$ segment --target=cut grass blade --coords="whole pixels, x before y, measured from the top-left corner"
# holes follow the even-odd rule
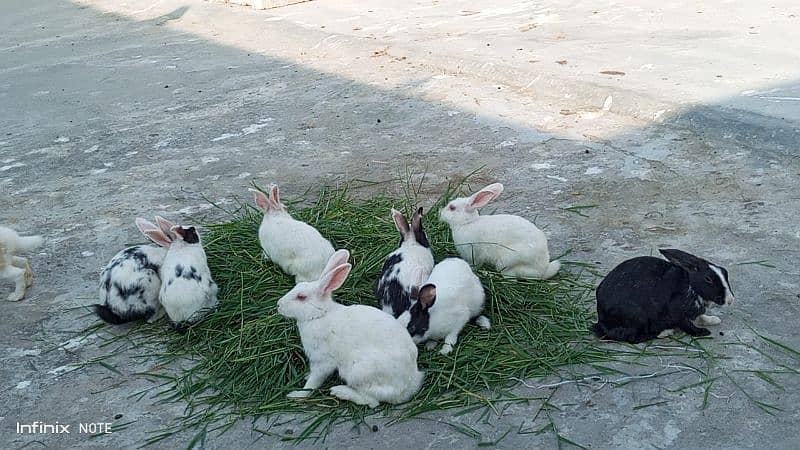
[[[591,204],[589,205],[575,205],[561,208],[562,210],[574,213],[580,216],[585,217],[590,217],[582,211],[585,210],[595,208],[601,206],[597,204]]]

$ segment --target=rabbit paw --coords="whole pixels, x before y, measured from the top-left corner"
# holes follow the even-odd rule
[[[12,302],[16,302],[22,300],[24,296],[24,292],[19,293],[15,291],[8,295],[7,300],[8,301]]]
[[[721,319],[716,316],[707,315],[703,314],[696,319],[696,323],[699,325],[705,325],[709,326],[718,325],[721,323]]]
[[[674,329],[666,329],[658,334],[657,337],[658,338],[660,339],[668,337],[674,334]]]
[[[32,285],[33,281],[33,273],[29,266],[26,266],[24,275],[26,287],[30,287]]]
[[[298,390],[290,392],[287,396],[289,398],[299,399],[308,397],[311,395],[312,391],[308,390]]]
[[[429,350],[433,350],[436,347],[438,343],[436,341],[430,340],[431,341],[427,341],[425,345],[425,349],[431,351]]]
[[[477,318],[476,317],[475,323],[480,327],[485,330],[487,330],[491,329],[491,323],[489,319],[485,316],[482,315]]]
[[[451,344],[445,343],[439,352],[442,355],[447,355],[452,352],[453,348]]]
[[[330,394],[342,400],[349,401],[361,405],[367,405],[373,409],[380,405],[378,401],[372,397],[363,393],[357,391],[346,385],[340,385],[330,388]]]

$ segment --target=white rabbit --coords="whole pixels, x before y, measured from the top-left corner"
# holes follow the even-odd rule
[[[113,324],[121,324],[140,319],[145,319],[149,322],[154,322],[162,316],[164,311],[159,300],[159,294],[161,286],[160,269],[172,240],[163,240],[161,235],[149,236],[159,246],[139,245],[126,248],[115,255],[101,273],[99,291],[100,304],[94,304],[95,313],[105,322]],[[157,216],[158,227],[143,219],[137,219],[136,224],[140,231],[147,236],[146,231],[169,229],[169,222]]]
[[[409,295],[413,287],[419,287],[419,279],[426,280],[434,266],[434,260],[427,237],[423,228],[422,221],[423,208],[419,207],[415,212],[410,226],[403,214],[396,210],[391,210],[395,225],[401,236],[399,247],[387,256],[382,269],[381,274],[375,287],[375,294],[379,306],[387,313],[397,317],[411,306]]]
[[[556,274],[560,268],[560,261],[550,261],[547,239],[542,231],[529,221],[519,216],[504,214],[480,216],[477,210],[499,196],[503,190],[503,184],[495,183],[482,189],[469,197],[456,198],[447,204],[440,212],[440,218],[450,226],[455,246],[462,258],[474,265],[489,263],[506,276],[520,278],[548,279]]]
[[[145,231],[146,235],[155,241],[164,240],[172,240],[160,270],[161,283],[160,294],[160,301],[174,327],[179,330],[200,319],[204,311],[216,308],[218,287],[212,278],[205,253],[199,235],[194,226],[186,227],[175,225],[167,233],[162,229],[155,230],[151,229]]]
[[[428,342],[426,347],[430,349],[435,348],[437,340],[444,339],[444,344],[439,352],[444,356],[451,352],[463,327],[472,319],[482,328],[487,330],[491,327],[489,319],[481,314],[485,299],[484,289],[479,279],[473,272],[468,263],[459,258],[446,258],[435,266],[426,283],[418,290],[412,291],[413,306],[398,318],[398,322],[405,326],[415,343]]]
[[[265,212],[259,231],[259,239],[263,250],[266,257],[278,265],[285,272],[295,277],[295,282],[308,281],[313,281],[318,279],[327,261],[334,252],[333,246],[315,228],[310,225],[292,218],[280,200],[279,189],[277,185],[272,185],[270,189],[270,196],[250,188],[255,194],[255,200],[258,207]]]
[[[349,257],[347,250],[338,250],[331,258],[319,280],[312,282],[301,282],[278,301],[278,312],[285,317],[296,320],[304,351],[309,360],[310,372],[302,391],[292,391],[288,397],[301,398],[311,396],[311,390],[319,388],[334,371],[347,383],[331,388],[331,394],[341,399],[376,407],[381,402],[397,404],[408,401],[421,387],[424,375],[417,367],[417,349],[408,333],[398,321],[376,308],[364,305],[343,305],[332,300],[332,292],[344,284],[352,265],[345,263]]]
[[[32,284],[33,278],[33,273],[27,259],[23,257],[17,256],[17,252],[29,252],[34,250],[42,245],[44,241],[41,236],[19,236],[15,230],[4,226],[0,226],[0,279],[7,279],[15,281],[15,289],[7,298],[8,301],[21,301],[25,294],[26,288]]]

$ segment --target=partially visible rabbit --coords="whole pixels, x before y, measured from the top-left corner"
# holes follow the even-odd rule
[[[387,256],[379,278],[376,283],[375,294],[379,306],[387,313],[397,317],[411,306],[409,295],[413,287],[419,287],[419,279],[426,280],[434,266],[434,259],[422,223],[423,208],[419,207],[415,212],[410,227],[406,218],[399,211],[392,209],[391,212],[395,225],[401,236],[399,247]]]
[[[713,304],[728,305],[735,300],[729,284],[727,270],[704,259],[676,249],[660,249],[660,253],[669,260],[646,256],[629,259],[616,266],[602,281],[596,289],[598,321],[591,329],[599,338],[636,343],[670,335],[674,329],[681,330],[692,336],[708,336],[710,331],[696,325],[716,325],[722,321],[717,317],[705,315],[706,307]]]
[[[0,279],[7,279],[15,282],[15,289],[7,298],[8,301],[19,301],[23,299],[26,289],[33,283],[33,273],[27,259],[16,254],[23,253],[32,251],[41,246],[45,240],[40,236],[21,236],[14,230],[8,227],[0,226]]]
[[[294,391],[288,395],[292,398],[302,398],[310,396],[313,390],[319,388],[327,378],[336,371],[346,384],[331,387],[331,394],[341,399],[376,408],[381,401],[396,404],[408,401],[421,387],[424,375],[417,367],[417,349],[408,333],[396,319],[373,307],[359,304],[346,306],[333,300],[332,293],[344,283],[351,269],[351,265],[346,263],[350,253],[346,250],[339,250],[332,255],[319,280],[311,282],[300,282],[278,301],[278,312],[285,317],[296,320],[304,351],[309,360],[310,372],[302,390]]]
[[[469,197],[456,198],[448,203],[440,212],[440,219],[450,225],[454,243],[461,257],[473,265],[490,264],[506,276],[520,278],[548,279],[555,275],[560,268],[560,261],[551,261],[546,237],[542,231],[529,221],[519,216],[503,214],[479,216],[478,210],[500,195],[503,190],[503,184],[495,183],[482,189]]]
[[[197,230],[192,226],[188,227],[172,225],[168,233],[161,229],[148,229],[144,233],[156,242],[172,240],[160,270],[161,283],[160,301],[175,329],[181,330],[202,318],[203,313],[216,307],[218,287],[212,278],[205,253]]]
[[[157,215],[158,227],[143,218],[136,219],[136,224],[139,230],[160,246],[139,245],[126,248],[115,255],[101,273],[99,289],[100,304],[94,304],[94,311],[104,321],[111,324],[121,324],[145,318],[149,322],[154,322],[162,316],[164,311],[159,300],[159,294],[161,286],[160,269],[172,239],[162,234],[148,236],[147,231],[157,231],[170,223]]]
[[[484,289],[479,279],[473,272],[467,262],[459,258],[448,258],[435,265],[426,283],[418,290],[412,292],[413,305],[397,319],[406,328],[415,343],[427,342],[426,348],[433,349],[439,340],[444,339],[444,344],[439,352],[444,356],[451,352],[463,327],[472,319],[483,329],[490,329],[490,320],[481,314],[485,299]]]
[[[265,212],[259,231],[259,239],[265,256],[279,266],[285,272],[295,277],[295,282],[308,281],[313,281],[318,279],[327,261],[334,252],[333,246],[312,226],[292,218],[280,200],[279,189],[277,185],[272,185],[270,189],[270,196],[250,188],[255,194],[255,201],[258,207]]]

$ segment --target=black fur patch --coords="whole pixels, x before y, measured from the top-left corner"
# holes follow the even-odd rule
[[[190,266],[187,270],[183,265],[177,264],[175,268],[175,274],[176,278],[183,278],[189,280],[195,280],[199,282],[202,282],[202,277],[194,266]]]
[[[391,254],[385,261],[382,270],[382,275],[386,273],[392,269],[396,265],[403,261],[402,254]]]
[[[415,238],[418,244],[419,244],[425,248],[431,248],[427,238],[426,234],[424,230],[423,222],[423,207],[418,208],[413,217],[412,222],[411,229],[413,230]]]
[[[183,333],[185,332],[191,327],[192,323],[187,321],[183,321],[179,322],[170,321],[170,324],[172,328],[176,331]]]
[[[384,292],[383,303],[381,306],[391,306],[394,317],[397,317],[409,308],[411,303],[409,298],[409,294],[405,291],[400,283],[395,279],[391,279],[386,285],[383,292]]]
[[[94,312],[106,323],[118,325],[140,319],[145,319],[150,317],[156,312],[151,308],[147,308],[146,310],[135,313],[129,309],[127,312],[121,313],[114,311],[106,305],[94,304]]]
[[[182,235],[183,239],[186,243],[193,244],[199,243],[199,237],[196,231],[195,227],[182,228]]]
[[[395,318],[410,307],[410,300],[407,292],[405,292],[402,286],[397,279],[391,276],[392,271],[396,265],[403,261],[402,255],[398,254],[392,254],[385,260],[380,277],[377,282],[375,290],[375,294],[379,308],[390,307]]]
[[[123,286],[118,282],[113,282],[113,286],[117,291],[119,295],[123,300],[127,300],[130,296],[141,296],[144,292],[144,287],[140,285]]]
[[[415,229],[414,231],[415,239],[420,245],[426,248],[430,248],[430,244],[427,238],[425,231],[421,229],[419,230]]]
[[[411,336],[416,336],[423,337],[429,328],[430,315],[428,309],[424,308],[420,302],[416,302],[410,309],[410,319],[407,328],[408,331]]]
[[[137,246],[135,247],[131,247],[125,250],[123,254],[126,258],[131,258],[137,262],[137,270],[150,270],[158,274],[160,267],[149,260],[147,256],[141,249],[141,247]]]
[[[195,280],[199,282],[200,282],[202,281],[202,277],[194,266],[190,266],[188,271],[185,271],[183,277],[190,280]]]

